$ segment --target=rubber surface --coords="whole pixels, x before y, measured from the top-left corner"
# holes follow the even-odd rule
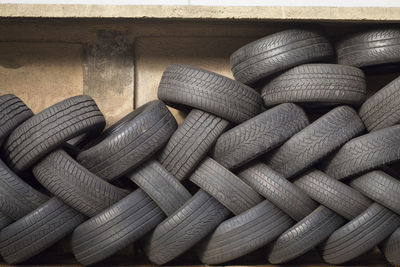
[[[339,151],[325,161],[322,168],[328,175],[336,179],[343,179],[381,166],[396,161],[400,159],[400,125],[396,125],[391,127],[375,131],[353,139],[349,141],[339,149]]]
[[[32,111],[25,105],[23,101],[16,96],[11,94],[10,94],[0,96],[0,147],[5,140],[6,140],[9,135],[16,127],[29,118],[33,115]]]
[[[156,227],[156,228],[149,237],[145,247],[146,254],[153,263],[160,265],[165,264],[188,250],[201,240],[221,223],[229,215],[229,211],[215,199],[203,190],[199,190],[188,202]]]
[[[313,165],[341,146],[347,141],[361,133],[364,129],[364,125],[357,114],[355,110],[348,106],[341,106],[332,110],[321,117],[304,129],[292,137],[276,150],[266,155],[265,159],[265,163],[278,172],[289,178],[305,170]]]
[[[13,219],[4,214],[0,212],[0,230],[2,229],[13,222]]]
[[[365,211],[353,220],[349,222],[334,232],[328,239],[324,245],[323,250],[323,257],[326,262],[332,264],[342,264],[368,251],[389,236],[400,224],[400,220],[399,216],[377,203],[374,203]]]
[[[323,206],[320,206],[306,217],[281,235],[274,243],[268,256],[269,263],[278,264],[286,262],[299,256],[304,254],[322,242],[328,237],[345,222],[345,219]]]
[[[239,215],[225,221],[218,226],[211,235],[204,240],[199,248],[199,259],[205,264],[217,264],[226,262],[247,254],[257,249],[262,247],[276,238],[285,230],[292,226],[293,222],[289,217],[273,204],[266,200],[254,207]]]
[[[278,173],[263,163],[254,163],[238,173],[238,176],[260,194],[270,201],[296,221],[299,221],[305,217],[318,207],[317,203],[312,200],[309,196]]]
[[[179,208],[188,200],[191,198],[191,195],[184,186],[161,165],[161,164],[154,160],[149,160],[127,176],[140,187],[143,191],[147,193],[150,197],[164,212],[168,216],[175,212]]]
[[[190,175],[195,168],[206,155],[218,138],[225,130],[228,126],[229,122],[211,114],[200,110],[192,109],[183,122],[173,134],[166,145],[161,151],[158,157],[158,161],[162,164],[164,168],[168,171],[177,179],[181,181]]]
[[[84,95],[79,95],[60,102],[42,111],[36,115],[30,118],[20,125],[12,132],[4,146],[5,148],[5,156],[8,160],[11,169],[18,172],[22,171],[30,167],[56,148],[59,147],[68,140],[85,133],[94,135],[101,132],[105,125],[104,117],[91,97]]]
[[[287,103],[268,110],[222,134],[218,139],[211,153],[213,158],[227,169],[234,169],[254,159],[279,145],[296,133],[308,125],[308,118],[301,108],[294,104]]]
[[[270,75],[305,63],[314,62],[319,62],[329,60],[334,56],[333,48],[329,42],[320,32],[312,30],[291,29],[272,34],[248,44],[240,48],[231,55],[230,62],[235,79],[241,82],[248,84],[255,82]]]
[[[107,208],[127,195],[127,192],[110,184],[96,176],[83,167],[62,150],[57,150],[49,155],[33,168],[33,173],[37,180],[52,193],[66,203],[80,212],[90,217],[95,215],[103,210]]]
[[[381,89],[372,96],[367,99],[361,107],[359,111],[360,116],[369,131],[372,131],[392,126],[399,123],[400,121],[400,77],[394,80]]]
[[[117,178],[131,170],[150,157],[165,145],[170,137],[177,127],[176,120],[162,101],[156,100],[147,103],[127,115],[108,129],[94,142],[98,143],[77,155],[77,160],[90,171],[105,180],[109,181]]]
[[[90,265],[105,259],[138,239],[155,227],[157,224],[161,223],[165,216],[161,210],[140,188],[121,200],[85,222],[77,227],[73,232],[71,244],[73,253],[78,262],[84,265]]]
[[[366,100],[366,86],[365,75],[360,69],[350,66],[334,64],[305,64],[291,69],[268,82],[263,88],[261,93],[266,107],[273,106],[278,104],[291,102],[295,103],[340,104],[346,104],[355,106],[359,106]]]
[[[373,29],[360,32],[349,35],[338,43],[336,48],[339,64],[352,65],[352,66],[363,67],[389,63],[400,62],[400,30],[395,28],[388,28],[384,29]]]
[[[395,265],[399,265],[400,263],[400,228],[397,228],[397,230],[393,232],[387,240],[383,243],[382,250],[388,262],[389,262]]]
[[[317,170],[313,170],[298,178],[294,183],[294,184],[300,188],[316,201],[349,220],[353,219],[366,210],[372,203],[369,199],[365,197],[359,192],[339,181],[328,176],[324,173]]]
[[[158,97],[169,105],[179,109],[183,108],[187,109],[187,107],[199,109],[213,114],[229,121],[236,123],[240,123],[249,119],[260,113],[262,105],[262,100],[260,94],[251,88],[245,85],[215,73],[183,65],[170,65],[165,69],[158,88]]]
[[[85,220],[85,217],[56,198],[51,198],[37,209],[5,228],[0,233],[0,251],[1,255],[6,262],[10,264],[15,264],[20,263],[43,251],[71,232],[78,225]]]
[[[190,181],[194,183],[211,195],[236,215],[237,215],[251,208],[261,202],[263,199],[260,195],[244,182],[217,162],[210,158],[205,158],[199,165],[195,172],[189,177]]]

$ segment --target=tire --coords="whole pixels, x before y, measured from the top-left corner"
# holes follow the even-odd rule
[[[3,229],[0,233],[0,252],[3,258],[7,263],[12,264],[20,263],[38,254],[57,242],[72,231],[73,229],[85,220],[85,217],[56,198],[52,198],[41,206],[24,217]]]
[[[323,250],[323,259],[330,264],[341,264],[353,259],[372,249],[390,235],[400,224],[400,218],[394,213],[377,203],[374,203],[365,211],[353,220],[349,222],[334,232],[328,239],[324,245]]]
[[[249,119],[260,113],[262,105],[262,100],[260,94],[253,89],[236,81],[212,72],[182,65],[171,65],[166,68],[163,74],[158,90],[158,97],[170,106],[180,109],[194,108],[209,112],[217,116],[234,123],[240,123]]]
[[[190,181],[194,183],[215,198],[236,215],[240,214],[245,211],[253,207],[264,200],[262,197],[248,185],[232,173],[211,158],[205,158],[200,164],[194,173],[190,176]]]
[[[265,160],[266,164],[276,171],[282,174],[288,179],[300,173],[313,165],[341,146],[347,141],[363,132],[364,126],[354,109],[348,106],[340,106],[330,111],[296,134],[276,150],[266,155]]]
[[[270,201],[296,221],[300,221],[318,207],[317,203],[315,202],[301,190],[295,186],[281,175],[262,163],[257,163],[249,166],[245,169],[236,174],[244,181],[260,194]]]
[[[168,216],[173,213],[182,206],[185,202],[191,198],[191,194],[187,190],[179,181],[163,168],[161,164],[154,160],[150,160],[145,163],[128,176],[134,182],[146,193],[150,196],[150,197],[164,212]]]
[[[294,184],[300,188],[316,201],[349,220],[353,219],[366,210],[372,203],[369,199],[365,197],[360,193],[347,185],[328,176],[322,172],[317,170],[315,170],[307,173],[296,180]]]
[[[215,199],[203,190],[199,190],[188,202],[173,214],[159,224],[149,237],[146,243],[145,250],[148,257],[153,263],[160,265],[164,264],[179,256],[192,247],[205,237],[221,223],[231,213]]]
[[[222,134],[218,139],[211,153],[211,157],[228,169],[234,169],[254,159],[279,145],[296,133],[308,125],[308,120],[306,115],[302,109],[296,105],[287,103],[268,110]]]
[[[382,250],[388,262],[389,262],[394,265],[399,265],[400,263],[400,228],[397,228],[397,230],[393,232],[387,240],[383,243]]]
[[[30,167],[56,148],[59,147],[68,140],[85,133],[93,135],[101,132],[105,125],[105,120],[94,101],[91,97],[84,95],[80,95],[62,101],[44,110],[27,120],[16,128],[11,134],[5,144],[5,156],[8,160],[10,166],[15,172],[20,172]]]
[[[265,200],[254,207],[239,215],[225,221],[218,226],[211,235],[204,240],[199,248],[199,259],[205,264],[220,264],[240,257],[258,249],[277,238],[279,235],[292,226],[293,222],[287,215],[269,201]]]
[[[229,122],[211,114],[200,110],[193,109],[186,117],[183,122],[173,134],[166,145],[159,154],[158,160],[163,166],[169,172],[177,179],[181,181],[188,177],[208,152],[215,143],[218,137],[225,131],[229,124]]]
[[[360,173],[365,172],[396,161],[400,159],[400,125],[396,125],[391,127],[375,131],[350,140],[343,146],[332,156],[326,160],[322,166],[322,170],[335,179],[343,179]]]
[[[342,40],[337,45],[336,50],[339,64],[350,65],[358,67],[364,67],[390,63],[400,62],[400,30],[398,29],[386,28],[388,29],[374,29],[356,33],[348,36]]]
[[[322,104],[329,104],[333,105],[342,104],[346,104],[358,107],[366,100],[366,82],[364,73],[360,69],[349,66],[334,64],[305,64],[291,69],[268,82],[263,88],[261,94],[263,98],[265,106],[269,107],[288,102],[299,103],[306,103],[318,106]]]
[[[271,249],[268,256],[269,263],[278,264],[287,262],[304,254],[325,240],[334,231],[344,224],[345,219],[323,206],[320,206],[301,221],[285,232],[276,240]]]
[[[2,213],[0,213],[0,231],[5,227],[7,226],[13,222],[13,219]]]
[[[140,189],[138,189],[110,207],[80,225],[73,231],[71,244],[73,253],[76,259],[83,265],[91,265],[107,258],[138,239],[162,222],[165,216],[161,209]]]
[[[165,145],[170,137],[177,127],[177,124],[175,119],[163,102],[156,100],[147,103],[127,115],[108,129],[95,141],[95,145],[86,150],[81,152],[77,157],[78,162],[79,162],[90,171],[105,180],[110,181],[117,178],[131,170],[150,157]]]
[[[365,174],[357,178],[352,180],[349,185],[368,197],[373,200],[390,209],[400,215],[400,181],[387,174],[382,171],[377,170]]]
[[[127,195],[127,192],[112,185],[96,176],[83,167],[62,150],[57,150],[49,155],[33,168],[33,173],[39,182],[52,193],[73,208],[89,217],[93,216],[120,200]]]
[[[0,147],[13,130],[22,123],[33,115],[32,111],[24,104],[24,102],[14,95],[10,94],[0,96]]]
[[[400,92],[400,77],[394,80],[387,85],[372,96],[366,100],[360,109],[359,114],[369,132],[392,126],[400,122]]]
[[[45,195],[39,192],[24,181],[12,172],[7,166],[7,165],[0,160],[0,210],[2,213],[15,220],[19,219],[31,212],[47,201],[49,198]]]
[[[312,30],[291,29],[275,33],[255,41],[240,48],[231,55],[230,62],[233,74],[236,80],[246,84],[250,84],[267,77],[273,74],[305,63],[318,62],[329,60],[333,57],[334,52],[331,44],[320,32]]]

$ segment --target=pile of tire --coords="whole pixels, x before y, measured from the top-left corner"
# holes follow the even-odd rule
[[[342,39],[336,46],[336,65],[334,47],[322,31],[311,29],[292,29],[276,33],[250,43],[234,52],[230,59],[234,80],[212,72],[182,65],[171,65],[165,69],[158,90],[158,98],[138,108],[104,131],[105,119],[93,99],[84,95],[72,97],[47,108],[36,115],[15,95],[0,96],[0,142],[2,148],[0,166],[0,253],[5,261],[11,264],[21,263],[43,251],[70,234],[72,251],[79,264],[90,265],[101,261],[141,238],[147,257],[155,264],[165,264],[193,248],[204,264],[218,264],[230,261],[264,247],[265,261],[275,264],[285,263],[317,247],[328,264],[343,264],[378,246],[388,261],[400,265],[400,179],[389,165],[400,160],[400,78],[396,79],[367,99],[365,71],[392,71],[400,59],[400,30],[389,28],[355,33]],[[166,105],[185,111],[188,115],[179,127]],[[322,114],[315,120],[308,116],[314,113]],[[252,88],[262,85],[261,94]]]

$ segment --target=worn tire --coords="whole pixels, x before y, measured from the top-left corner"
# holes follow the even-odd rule
[[[335,231],[327,240],[323,247],[323,257],[326,262],[332,264],[342,264],[368,251],[377,245],[391,234],[400,224],[400,220],[399,216],[377,203],[373,203],[369,208],[354,219]]]
[[[300,221],[318,207],[317,203],[315,202],[300,189],[287,180],[280,174],[276,172],[263,163],[257,163],[249,166],[237,174],[238,176],[260,194],[270,201],[296,221]]]
[[[185,202],[191,198],[191,195],[184,186],[161,165],[161,164],[154,160],[149,160],[133,172],[128,175],[130,179],[138,185],[143,191],[147,193],[150,197],[164,212],[168,216],[173,213],[182,206]]]
[[[308,105],[345,104],[359,107],[365,101],[366,97],[366,82],[364,73],[360,69],[350,66],[334,64],[305,64],[291,69],[268,82],[263,88],[261,94],[263,98],[265,106],[269,107],[283,103],[293,102],[294,103],[307,103]]]
[[[77,226],[85,220],[85,216],[79,213],[56,198],[52,198],[38,208],[22,218],[3,229],[0,233],[0,252],[3,258],[7,263],[12,264],[20,263],[43,251],[71,232]]]
[[[253,89],[245,85],[218,74],[204,70],[182,65],[170,65],[165,69],[158,88],[158,97],[172,107],[188,109],[187,107],[198,109],[208,112],[227,120],[236,123],[240,123],[249,119],[260,113],[262,105],[262,100],[260,94]]]
[[[400,215],[400,181],[396,179],[382,171],[377,170],[365,174],[352,180],[349,185],[368,197],[373,200],[390,209]]]
[[[80,212],[90,217],[95,215],[103,210],[107,208],[127,195],[127,192],[112,185],[93,174],[83,167],[73,159],[63,150],[57,150],[49,155],[33,168],[33,173],[37,180],[52,193],[66,203]]]
[[[400,62],[400,30],[395,28],[388,28],[386,29],[376,29],[368,30],[352,34],[343,39],[337,44],[336,49],[339,64],[350,65],[358,67],[364,67],[391,63]]]
[[[265,159],[265,163],[278,172],[289,178],[305,170],[325,157],[330,153],[334,151],[347,141],[359,134],[364,130],[364,126],[356,111],[348,106],[340,106],[330,111],[296,134],[276,150],[266,155]]]
[[[293,222],[287,215],[274,205],[267,200],[265,200],[252,208],[239,215],[227,220],[223,222],[215,229],[213,233],[204,240],[200,246],[198,254],[201,261],[205,264],[217,264],[226,262],[237,258],[247,254],[267,244],[276,238],[287,229],[292,226]]]
[[[62,101],[42,111],[36,115],[30,118],[16,128],[11,134],[5,144],[5,155],[11,168],[15,171],[20,172],[30,167],[56,148],[61,146],[65,142],[77,136],[84,134],[96,134],[101,132],[105,125],[105,119],[92,98],[85,95],[80,95]]]
[[[328,175],[336,179],[342,179],[364,172],[368,171],[386,164],[394,162],[400,159],[400,125],[396,125],[391,127],[375,131],[350,140],[339,149],[335,154],[324,161],[322,168]]]
[[[225,130],[228,126],[229,122],[211,114],[200,110],[193,109],[186,117],[183,122],[173,134],[166,145],[161,151],[158,157],[158,161],[162,164],[164,168],[168,171],[177,179],[181,181],[190,175],[195,168],[206,155],[218,138]]]
[[[302,109],[295,104],[287,103],[278,106],[268,110],[222,134],[218,139],[210,155],[219,163],[228,169],[234,169],[254,159],[279,145],[296,133],[308,125],[308,118]]]
[[[0,231],[5,227],[12,223],[14,220],[8,216],[0,212]]]
[[[388,262],[389,262],[394,265],[399,265],[400,263],[400,228],[396,228],[398,229],[392,233],[389,237],[383,244],[382,248],[381,249],[385,256]]]
[[[17,220],[31,212],[37,208],[49,199],[47,196],[39,192],[24,181],[12,172],[7,166],[7,165],[0,160],[0,210],[2,213],[15,220]]]
[[[160,208],[140,189],[138,189],[110,207],[78,226],[73,232],[71,243],[73,252],[76,259],[83,265],[90,265],[105,259],[138,239],[154,228],[157,224],[161,223],[165,216]]]
[[[240,48],[231,55],[230,62],[233,74],[235,79],[246,84],[250,84],[276,73],[305,63],[318,62],[326,60],[330,60],[333,56],[334,52],[331,44],[320,32],[312,30],[291,29],[272,34],[248,44]]]
[[[216,199],[236,215],[237,215],[251,208],[261,202],[264,199],[248,185],[235,175],[226,169],[221,165],[212,159],[210,158],[205,158],[199,165],[194,173],[190,176],[189,180],[197,185]]]
[[[359,110],[359,114],[369,132],[392,126],[400,122],[400,77],[394,80],[366,100]]]
[[[146,243],[145,250],[150,261],[159,265],[165,264],[188,250],[205,237],[221,223],[230,213],[226,208],[215,199],[203,190],[199,190],[188,202],[173,214],[159,224],[149,237]]]
[[[344,224],[345,219],[323,206],[320,206],[302,220],[286,231],[276,240],[271,249],[268,256],[269,263],[277,264],[284,263],[304,254],[325,240],[334,231]]]
[[[369,199],[365,197],[359,192],[339,181],[328,176],[324,173],[318,170],[313,170],[298,178],[294,183],[294,184],[300,188],[316,201],[349,220],[353,219],[366,210],[372,203]]]
[[[25,103],[16,96],[11,94],[9,94],[0,96],[0,147],[14,129],[26,120],[32,116],[33,116],[33,112],[25,104]]]
[[[127,115],[108,129],[96,140],[94,145],[88,149],[83,151],[77,156],[77,160],[90,171],[105,180],[109,181],[117,178],[131,170],[150,157],[165,145],[177,126],[176,120],[162,101],[156,100],[147,103]]]

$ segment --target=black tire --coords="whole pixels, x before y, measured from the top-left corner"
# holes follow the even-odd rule
[[[327,240],[323,247],[323,257],[326,262],[332,264],[341,264],[357,257],[370,250],[381,242],[391,234],[396,228],[400,226],[400,218],[394,213],[377,203],[373,203],[369,208],[354,219],[335,231]]]
[[[325,240],[333,232],[345,223],[345,219],[323,206],[320,206],[306,217],[281,235],[274,243],[268,255],[268,260],[273,264],[278,264],[286,262],[304,254]]]
[[[8,159],[9,165],[14,171],[20,172],[30,167],[56,148],[59,147],[68,140],[85,133],[93,135],[101,132],[105,125],[105,119],[92,98],[85,95],[80,95],[62,101],[44,110],[27,120],[16,128],[11,134],[5,144],[5,157]]]
[[[335,179],[343,179],[360,173],[365,172],[396,161],[400,160],[400,125],[396,125],[391,127],[378,130],[353,139],[349,141],[343,146],[332,156],[327,159],[322,166],[322,170]]]
[[[400,215],[400,181],[385,173],[385,172],[376,170],[365,174],[352,180],[349,185],[368,197],[373,200],[390,209]]]
[[[181,181],[190,175],[195,168],[206,155],[207,153],[215,143],[217,139],[225,130],[228,126],[229,122],[211,114],[200,110],[193,109],[186,117],[183,122],[173,134],[166,145],[162,150],[158,157],[158,161],[177,179]]]
[[[302,109],[295,104],[287,103],[268,110],[222,134],[218,139],[211,153],[213,158],[227,169],[234,169],[254,159],[279,145],[296,133],[308,125],[308,120],[306,115]]]
[[[0,231],[5,227],[12,223],[14,220],[6,215],[0,212]]]
[[[169,105],[178,109],[182,108],[187,109],[188,107],[202,110],[213,114],[229,121],[236,123],[240,123],[249,119],[260,113],[262,105],[262,100],[260,94],[253,89],[245,85],[215,73],[183,65],[171,65],[166,68],[163,74],[158,90],[158,97]]]
[[[339,64],[350,65],[358,67],[364,67],[390,63],[400,62],[400,29],[388,28],[386,29],[377,29],[369,30],[349,35],[337,44],[336,49]]]
[[[267,200],[264,201],[252,208],[241,214],[223,222],[215,229],[213,233],[204,240],[199,248],[199,259],[205,264],[217,264],[226,262],[237,258],[247,254],[257,249],[262,247],[276,238],[282,233],[293,225],[293,220],[278,208]]]
[[[389,237],[383,244],[382,248],[381,248],[388,262],[389,262],[394,265],[400,265],[400,228],[396,228],[398,229],[392,233]]]
[[[216,199],[236,215],[237,215],[253,207],[264,200],[262,197],[248,185],[239,178],[211,158],[205,158],[190,177],[189,180],[197,185]]]
[[[10,217],[15,220],[17,220],[31,212],[37,208],[49,199],[47,196],[39,192],[24,181],[12,172],[7,166],[7,165],[0,160],[0,211],[4,214]]]
[[[161,223],[165,216],[161,209],[140,189],[138,189],[110,207],[80,225],[73,231],[71,244],[73,253],[76,259],[83,265],[90,265],[105,259],[138,239],[154,228],[157,224]]]
[[[103,210],[107,208],[127,195],[127,192],[112,185],[93,174],[83,167],[62,150],[57,150],[49,155],[33,168],[33,173],[37,180],[52,193],[66,203],[80,212],[90,217],[95,215]]]
[[[7,263],[12,264],[20,263],[43,251],[71,232],[77,226],[85,220],[85,217],[56,198],[52,198],[41,206],[24,217],[3,229],[0,233],[0,252],[3,258]]]
[[[265,106],[269,107],[283,103],[291,102],[298,103],[305,103],[316,106],[329,104],[333,105],[342,104],[346,104],[358,107],[366,100],[366,86],[365,75],[360,69],[349,66],[334,64],[306,64],[291,69],[268,82],[263,88],[261,94],[263,98]]]
[[[98,139],[94,141],[95,144],[87,150],[83,151],[77,156],[77,160],[90,171],[105,180],[109,181],[117,178],[131,170],[150,157],[165,145],[170,137],[177,127],[176,120],[162,101],[156,100],[147,103],[127,115],[104,132]]]
[[[230,62],[233,74],[235,79],[246,84],[250,84],[276,73],[305,63],[318,62],[329,60],[333,57],[334,52],[331,44],[320,32],[312,30],[291,29],[272,34],[248,44],[240,48],[231,55]]]
[[[157,226],[148,239],[145,248],[146,253],[150,261],[159,265],[165,264],[188,250],[205,237],[221,223],[230,213],[226,208],[215,199],[203,190],[199,190],[187,203]]]
[[[365,197],[359,192],[339,181],[330,177],[324,173],[318,170],[313,170],[298,178],[294,183],[294,184],[300,188],[316,201],[349,220],[353,219],[366,210],[372,203],[369,199]]]
[[[265,159],[265,163],[278,172],[289,178],[305,170],[325,157],[330,153],[334,151],[350,139],[363,132],[364,126],[361,120],[354,109],[348,106],[341,106],[332,110],[315,121],[307,127],[295,135],[274,151],[266,155]]]
[[[359,110],[359,114],[369,132],[392,126],[400,122],[400,77],[398,77],[365,101]]]
[[[182,206],[185,202],[191,198],[191,194],[187,190],[181,183],[164,168],[161,164],[154,160],[149,160],[133,172],[129,174],[129,178],[139,186],[143,191],[147,193],[150,197],[164,212],[168,216],[173,213]]]
[[[286,179],[280,174],[276,172],[263,163],[257,163],[249,166],[238,173],[238,176],[260,194],[270,201],[296,221],[300,221],[318,207],[317,203],[313,201],[310,197],[301,190]]]
[[[13,130],[22,123],[33,115],[32,111],[25,105],[23,101],[16,96],[11,94],[9,94],[0,96],[0,147]]]

